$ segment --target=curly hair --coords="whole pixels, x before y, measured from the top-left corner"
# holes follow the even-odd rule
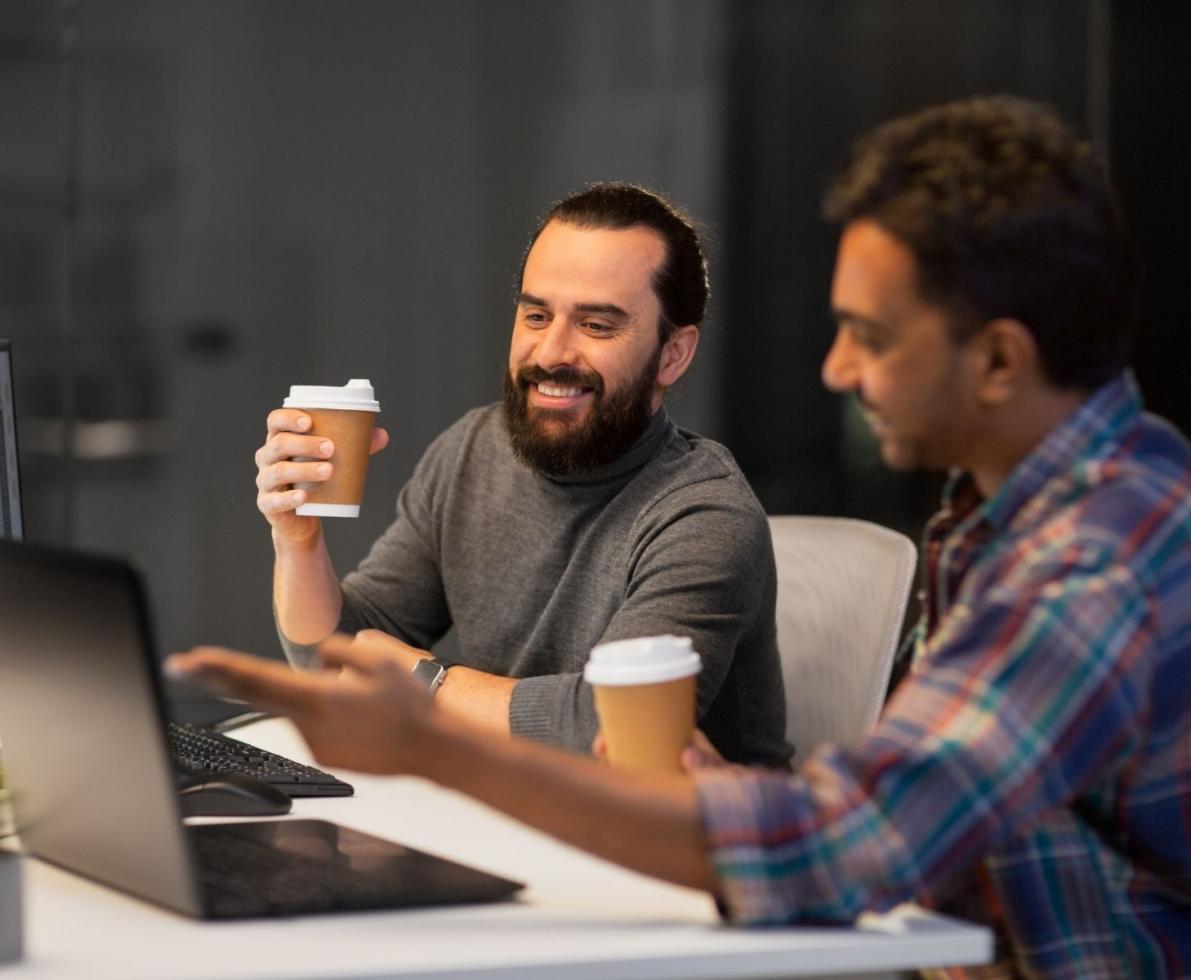
[[[921,295],[951,311],[954,336],[960,341],[993,318],[1016,318],[1033,333],[1047,379],[1060,388],[1091,389],[1120,372],[1127,365],[1135,318],[1136,268],[1133,250],[1117,200],[1094,153],[1050,108],[1015,97],[995,96],[958,101],[926,109],[881,125],[854,145],[849,162],[833,182],[824,201],[824,216],[840,224],[869,219],[905,244],[916,257]]]

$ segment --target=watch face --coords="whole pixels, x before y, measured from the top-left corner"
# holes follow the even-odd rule
[[[441,684],[446,674],[446,666],[433,659],[422,659],[415,666],[413,670],[414,677],[422,682],[428,693],[434,693]]]

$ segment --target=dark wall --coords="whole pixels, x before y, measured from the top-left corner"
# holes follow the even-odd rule
[[[465,410],[497,397],[512,322],[514,279],[529,233],[551,201],[593,179],[627,179],[660,187],[714,223],[720,90],[719,1],[553,0],[383,0],[339,4],[320,0],[21,0],[0,5],[0,193],[0,333],[15,343],[29,536],[133,555],[149,573],[165,649],[205,639],[276,652],[269,606],[271,551],[267,526],[255,508],[253,452],[263,439],[266,414],[294,383],[342,383],[350,377],[371,376],[394,441],[371,468],[365,513],[327,526],[334,556],[346,572],[391,518],[395,495],[429,441]],[[706,431],[716,425],[715,344],[711,338],[672,407],[683,423]]]
[[[1139,253],[1143,283],[1140,325],[1134,360],[1139,379],[1149,407],[1175,422],[1186,433],[1191,433],[1191,330],[1188,326],[1186,285],[1191,253],[1191,40],[1191,5],[1177,0],[1150,0],[1144,3],[1119,2],[1113,5],[1111,137],[1113,173],[1129,216]]]
[[[1094,55],[1091,5],[1080,0],[921,0],[788,3],[778,0],[734,5],[728,39],[730,106],[725,171],[726,332],[731,338],[724,367],[726,437],[770,512],[843,513],[875,519],[915,535],[937,499],[938,478],[891,474],[880,463],[874,442],[849,401],[825,391],[818,373],[834,332],[827,304],[836,233],[818,218],[824,185],[857,134],[886,118],[927,104],[981,93],[1010,92],[1054,103],[1076,126],[1088,126],[1089,62]]]
[[[0,335],[14,340],[29,536],[135,555],[150,574],[165,648],[207,639],[275,651],[268,602],[271,547],[254,503],[252,454],[288,385],[373,377],[394,442],[372,469],[364,517],[332,527],[334,556],[346,570],[390,518],[394,496],[428,441],[465,409],[495,397],[511,319],[513,279],[528,232],[549,201],[591,179],[641,180],[676,195],[709,227],[714,301],[694,371],[671,400],[678,421],[728,442],[771,512],[823,512],[869,517],[915,534],[936,499],[937,479],[889,474],[849,403],[823,390],[818,371],[832,334],[827,300],[835,234],[817,218],[822,187],[856,134],[893,113],[976,92],[1008,91],[1046,100],[1109,145],[1147,268],[1147,303],[1137,364],[1149,401],[1188,428],[1191,413],[1183,370],[1191,361],[1178,295],[1188,248],[1188,4],[1070,0],[402,0],[285,0],[8,0],[0,6]]]

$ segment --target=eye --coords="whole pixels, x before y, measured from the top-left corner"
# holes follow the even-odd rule
[[[888,339],[880,333],[864,325],[852,325],[850,329],[855,343],[866,350],[874,354],[881,353],[888,345]]]
[[[527,325],[534,328],[542,328],[548,325],[550,321],[549,315],[542,311],[538,310],[531,310],[523,313],[522,318]]]
[[[616,330],[616,325],[605,321],[588,319],[581,322],[581,326],[590,333],[594,335],[612,335]]]

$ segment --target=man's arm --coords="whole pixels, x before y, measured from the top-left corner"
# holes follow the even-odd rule
[[[203,680],[218,690],[292,718],[321,764],[375,773],[417,775],[461,791],[555,837],[627,867],[689,887],[712,891],[716,885],[706,855],[694,788],[685,776],[645,777],[616,770],[592,760],[520,739],[493,739],[482,727],[442,710],[421,690],[377,634],[361,634],[354,640],[335,635],[320,647],[327,671],[294,672],[279,664],[208,647],[169,658],[166,669],[173,675]]]
[[[341,610],[341,596],[338,578],[331,561],[320,527],[310,540],[294,541],[273,530],[274,557],[273,599],[278,628],[286,638],[297,644],[314,644],[329,635],[339,621]],[[317,522],[319,518],[308,518]]]
[[[638,517],[626,562],[623,600],[602,630],[598,643],[666,633],[690,637],[703,662],[698,681],[698,713],[711,740],[734,761],[777,766],[786,765],[791,754],[784,740],[785,710],[774,623],[776,576],[768,525],[759,505],[734,481],[722,477],[689,484],[656,501]],[[579,672],[523,678],[513,691],[510,707],[512,733],[581,749],[589,746],[598,726],[591,695]]]
[[[509,735],[509,701],[518,680],[494,675],[468,667],[459,665],[450,667],[435,695],[436,702],[447,712],[470,720],[476,728],[492,734]],[[369,629],[357,632],[356,638],[368,644],[369,649],[388,656],[397,667],[406,672],[412,672],[419,660],[428,658],[432,655],[381,631]]]
[[[876,729],[853,751],[821,746],[797,777],[709,770],[695,774],[705,832],[727,910],[734,920],[751,924],[814,920],[848,921],[865,908],[881,908],[945,889],[990,852],[1013,841],[1025,842],[1039,825],[1097,783],[1110,783],[1133,756],[1139,742],[1152,666],[1154,622],[1146,594],[1125,568],[1098,570],[1044,563],[1031,583],[988,589],[972,604],[962,603],[940,624],[921,659],[888,704]]]

